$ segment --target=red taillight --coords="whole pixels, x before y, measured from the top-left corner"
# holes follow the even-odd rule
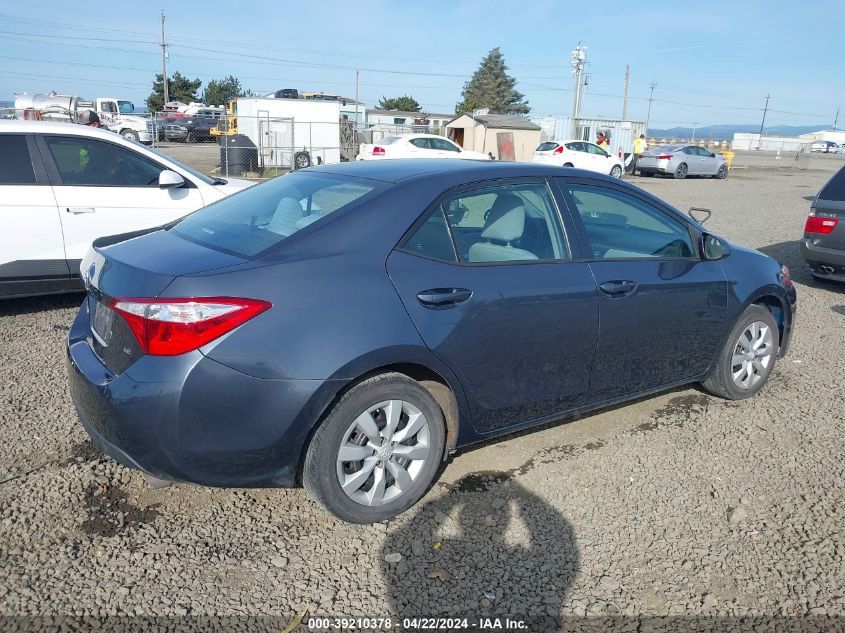
[[[564,149],[563,146],[558,146],[553,152],[553,154],[562,154]]]
[[[204,297],[200,298],[164,298],[158,299],[136,298],[116,298],[111,300],[109,307],[122,316],[134,334],[145,354],[166,356],[179,355],[196,349],[218,338],[271,307],[271,303],[259,300],[227,297]]]
[[[822,234],[823,235],[829,234],[834,230],[837,225],[839,220],[835,218],[819,217],[811,214],[806,220],[805,229],[806,233]]]
[[[372,154],[375,155],[383,155],[386,153],[384,148],[378,146],[374,146],[372,150]]]
[[[659,160],[668,160],[672,159],[672,155],[670,154],[660,154],[655,157]]]

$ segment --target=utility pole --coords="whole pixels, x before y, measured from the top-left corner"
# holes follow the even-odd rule
[[[648,100],[648,109],[645,128],[645,132],[647,135],[649,129],[650,117],[652,106],[653,96],[654,90],[656,86],[656,82],[652,81],[650,85],[650,96]]]
[[[358,123],[359,111],[359,70],[356,69],[355,76],[355,121],[356,135],[358,129],[359,121]]]
[[[570,65],[575,76],[574,94],[572,118],[572,136],[574,139],[577,135],[577,126],[576,121],[580,114],[581,96],[582,78],[586,60],[586,47],[579,41],[577,48],[569,54],[571,58]]]
[[[161,45],[162,53],[163,87],[164,103],[169,102],[168,73],[167,75],[167,45],[165,39],[165,29],[164,25],[165,21],[165,15],[163,10],[161,10]]]
[[[624,92],[622,114],[622,120],[625,121],[627,120],[628,90],[629,88],[630,70],[630,66],[626,64],[626,72],[625,77]]]
[[[834,122],[833,125],[833,130],[836,130],[836,127],[838,122],[838,118],[840,111],[840,110],[838,107],[837,109]]]
[[[760,129],[758,147],[758,151],[762,146],[762,138],[768,106],[769,101],[770,97],[768,94],[765,99],[765,103],[761,125]]]

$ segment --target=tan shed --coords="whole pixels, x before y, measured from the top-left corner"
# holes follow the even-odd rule
[[[541,128],[526,118],[521,116],[492,114],[478,115],[462,114],[445,125],[447,136],[465,149],[493,155],[497,160],[512,161],[530,161],[536,148],[540,144]]]

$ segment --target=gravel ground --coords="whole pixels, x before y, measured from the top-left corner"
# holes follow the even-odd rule
[[[680,207],[707,206],[715,212],[707,226],[736,242],[759,248],[790,265],[799,290],[798,322],[789,356],[779,363],[767,388],[755,399],[736,403],[718,400],[695,389],[678,390],[468,451],[455,457],[420,506],[385,525],[344,525],[316,508],[300,490],[219,490],[180,485],[152,491],[138,474],[99,456],[77,424],[66,387],[63,346],[68,326],[80,300],[78,296],[11,301],[0,304],[0,547],[0,615],[277,615],[289,617],[308,607],[311,614],[360,616],[456,614],[591,615],[594,623],[613,615],[690,616],[797,616],[792,623],[826,615],[824,630],[841,630],[845,614],[845,514],[843,453],[845,426],[842,380],[845,368],[845,288],[815,283],[799,257],[797,244],[811,198],[830,171],[784,172],[744,170],[725,181],[636,178],[635,182]]]

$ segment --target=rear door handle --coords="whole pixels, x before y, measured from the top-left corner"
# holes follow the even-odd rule
[[[599,289],[605,294],[612,297],[620,297],[628,295],[634,292],[637,287],[637,283],[629,280],[612,280],[600,284]]]
[[[462,288],[437,288],[423,291],[417,294],[417,299],[424,307],[435,308],[435,309],[452,307],[469,299],[472,295],[472,291]]]
[[[94,213],[96,208],[84,207],[68,207],[66,210],[68,213],[76,215],[77,214],[81,214]]]

